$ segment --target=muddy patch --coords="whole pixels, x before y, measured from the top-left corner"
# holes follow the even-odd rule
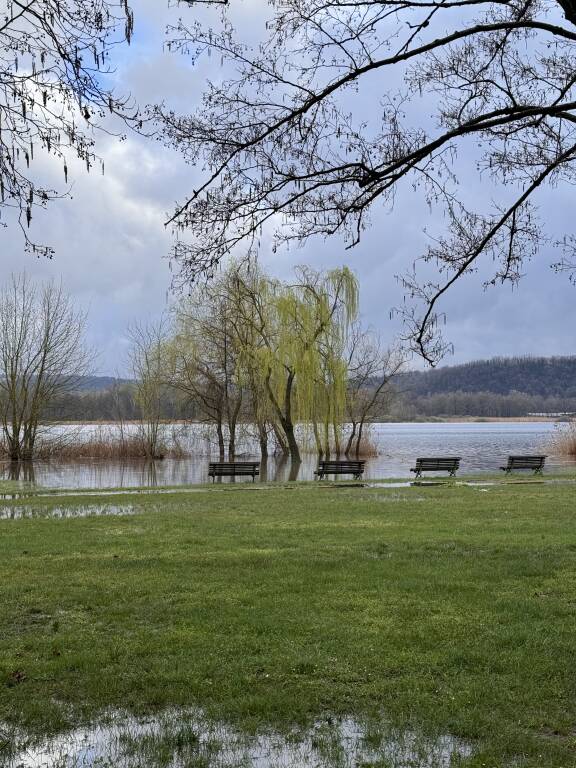
[[[328,718],[305,731],[266,732],[251,737],[225,724],[209,721],[200,713],[192,711],[178,711],[147,719],[137,719],[118,712],[107,716],[100,724],[40,742],[24,744],[21,734],[5,731],[4,736],[12,746],[4,755],[6,768],[128,768],[169,766],[173,768],[239,768],[243,766],[255,768],[355,768],[359,766],[385,766],[393,768],[447,768],[472,754],[472,746],[447,734],[430,740],[409,731],[400,733],[383,727],[382,723],[363,723],[351,718],[336,720]]]

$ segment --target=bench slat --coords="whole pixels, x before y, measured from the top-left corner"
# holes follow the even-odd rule
[[[533,470],[537,474],[541,474],[545,464],[546,455],[509,455],[507,465],[499,468],[508,474],[517,469]]]
[[[365,460],[321,460],[318,464],[318,468],[315,474],[321,479],[328,474],[352,474],[355,479],[359,479],[364,472]]]
[[[214,480],[216,476],[220,477],[227,476],[252,476],[254,481],[257,474],[259,475],[260,462],[209,462],[208,475]]]
[[[415,466],[410,471],[415,473],[415,477],[421,477],[423,471],[445,471],[449,472],[450,476],[455,476],[456,472],[459,468],[461,457],[420,457],[416,459]]]

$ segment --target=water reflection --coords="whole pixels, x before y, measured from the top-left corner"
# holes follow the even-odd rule
[[[35,482],[35,464],[31,461],[16,462],[12,461],[8,465],[8,475],[7,479],[20,482],[34,484]]]
[[[44,518],[65,519],[98,516],[122,516],[135,514],[135,508],[131,505],[114,505],[110,504],[88,505],[58,507],[35,505],[29,504],[21,505],[0,506],[0,520],[14,520]]]
[[[317,722],[309,729],[287,733],[265,732],[251,737],[224,723],[208,720],[200,711],[168,711],[160,716],[139,719],[120,712],[109,713],[108,721],[24,746],[27,740],[25,734],[5,729],[10,752],[6,752],[6,768],[37,768],[48,766],[64,768],[139,768],[144,765],[154,768],[170,765],[174,768],[188,768],[192,766],[210,766],[214,768],[235,768],[248,765],[257,768],[353,768],[359,766],[388,766],[396,768],[450,768],[474,754],[471,744],[446,733],[432,738],[415,731],[394,729],[379,721],[360,721],[350,717],[341,719],[331,717]]]
[[[372,424],[372,439],[379,447],[379,456],[366,459],[365,479],[410,478],[409,470],[417,456],[458,455],[462,457],[461,474],[496,472],[509,454],[548,453],[555,424],[543,422],[516,423]],[[52,488],[98,488],[195,484],[208,482],[208,453],[184,459],[167,459],[158,462],[138,460],[123,461],[93,460],[38,462],[33,464],[0,463],[0,478]],[[313,480],[318,458],[312,454],[304,454],[301,464],[294,465],[285,457],[269,457],[260,464],[260,481],[290,482],[296,480]],[[576,462],[566,457],[549,456],[546,467],[548,472],[576,469]],[[260,460],[254,447],[247,444],[245,453],[237,456],[237,460]],[[249,478],[224,478],[221,482],[253,482]]]

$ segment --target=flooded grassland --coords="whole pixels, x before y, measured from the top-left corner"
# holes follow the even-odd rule
[[[3,500],[0,523],[0,765],[55,768],[98,767],[299,766],[329,768],[491,766],[564,768],[573,764],[576,703],[574,695],[576,531],[573,483],[446,485],[348,487],[304,485],[206,488],[174,493],[53,494]]]

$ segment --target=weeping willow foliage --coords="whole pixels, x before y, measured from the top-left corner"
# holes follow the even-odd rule
[[[239,339],[241,360],[259,389],[267,396],[261,406],[264,411],[272,411],[284,429],[292,457],[300,459],[293,432],[295,422],[323,423],[325,433],[328,426],[341,424],[345,408],[346,370],[343,353],[349,326],[356,316],[358,308],[358,284],[352,272],[346,267],[322,273],[300,266],[293,283],[282,282],[260,273],[247,274],[237,271],[232,280],[238,306],[239,325],[244,329]]]
[[[232,435],[242,406],[242,414],[256,423],[263,453],[267,448],[267,430],[273,429],[283,449],[298,461],[300,454],[294,426],[299,422],[311,423],[318,435],[318,424],[322,425],[323,438],[317,440],[317,448],[325,453],[330,447],[330,429],[337,449],[346,402],[347,369],[344,352],[349,328],[358,312],[358,284],[352,272],[346,267],[322,273],[306,267],[298,268],[291,283],[272,278],[253,264],[233,263],[208,286],[198,291],[176,310],[175,336],[171,345],[175,386],[185,390],[196,400],[200,398],[210,419],[220,423],[226,420]]]

